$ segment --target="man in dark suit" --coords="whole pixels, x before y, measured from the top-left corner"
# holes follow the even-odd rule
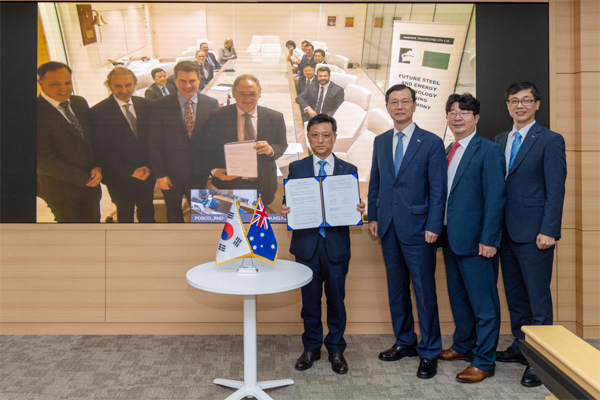
[[[137,207],[138,222],[154,222],[154,211],[153,200],[155,180],[150,171],[147,141],[149,124],[152,114],[151,101],[133,95],[137,81],[135,74],[125,67],[116,67],[109,72],[105,85],[113,92],[108,98],[95,105],[90,111],[95,153],[103,171],[103,182],[107,187],[112,200],[117,205],[117,222],[134,222],[134,213]]]
[[[296,85],[298,95],[302,93],[310,87],[313,86],[318,86],[319,82],[315,75],[316,64],[312,63],[308,63],[304,68],[304,76],[300,79]]]
[[[167,222],[184,222],[182,208],[182,196],[185,196],[190,204],[191,189],[200,189],[205,187],[208,176],[208,171],[205,158],[202,153],[198,153],[193,150],[192,141],[196,138],[204,135],[202,128],[211,110],[219,107],[218,101],[202,94],[198,90],[200,83],[200,69],[196,62],[190,61],[182,61],[175,66],[174,73],[177,92],[161,99],[154,103],[154,123],[151,128],[149,145],[150,155],[150,168],[157,181],[157,186],[163,191],[167,212]]]
[[[212,66],[214,71],[218,71],[222,68],[220,64],[217,60],[214,54],[213,54],[209,51],[209,47],[207,43],[204,42],[200,44],[200,50],[204,52],[206,54],[207,58],[207,62]]]
[[[37,103],[37,195],[47,203],[58,222],[99,222],[101,217],[99,202],[102,196],[100,183],[102,179],[102,170],[94,159],[93,154],[90,128],[88,119],[89,105],[83,97],[73,95],[72,70],[68,65],[58,62],[47,62],[38,68],[38,82],[42,90]]]
[[[524,365],[528,364],[519,349],[519,342],[525,339],[521,326],[526,325],[553,325],[553,315],[550,285],[555,244],[561,235],[561,225],[567,169],[564,138],[560,135],[538,124],[535,120],[535,113],[540,107],[540,91],[534,84],[529,82],[519,82],[510,85],[505,94],[507,108],[513,120],[513,128],[496,136],[493,140],[504,148],[507,174],[505,180],[507,195],[505,214],[504,232],[499,252],[506,297],[510,314],[512,332],[515,339],[506,350],[497,352],[497,362],[518,362]],[[532,387],[542,385],[533,368],[527,366],[521,382],[525,386]]]
[[[213,78],[214,74],[213,76],[214,67],[207,62],[207,53],[201,50],[196,52],[196,63],[199,65],[200,69],[201,83],[198,90],[202,90]]]
[[[346,324],[346,314],[344,302],[345,294],[345,279],[348,272],[348,265],[350,257],[350,247],[349,226],[293,230],[290,251],[296,257],[296,261],[309,267],[313,272],[313,280],[301,288],[303,305],[301,315],[304,321],[304,332],[302,336],[304,351],[295,364],[295,369],[304,370],[311,368],[313,363],[320,358],[321,347],[324,343],[328,351],[333,371],[339,374],[347,374],[348,366],[343,353],[347,345],[343,337]],[[328,175],[357,174],[357,167],[335,157],[332,152],[336,137],[337,124],[334,118],[321,114],[312,118],[308,123],[308,139],[313,155],[290,164],[288,179]],[[327,323],[329,332],[323,341],[323,329],[321,319],[321,301],[324,283],[327,300]],[[285,217],[294,210],[284,204],[281,209],[281,214]],[[365,209],[365,204],[361,200],[356,209],[362,213]]]
[[[176,89],[175,85],[167,81],[166,73],[162,68],[156,68],[151,71],[151,75],[154,81],[154,82],[145,92],[145,98],[149,100],[157,100],[165,96],[175,93],[177,89]]]
[[[316,64],[327,64],[327,62],[325,60],[325,55],[326,57],[325,51],[321,49],[318,49],[314,51],[314,60]]]
[[[303,42],[304,47],[302,49],[305,53],[302,58],[298,66],[298,73],[295,79],[296,84],[303,75],[303,68],[309,63],[315,63],[314,54],[314,46],[307,42],[306,44]]]
[[[300,106],[303,113],[303,118],[305,121],[321,113],[333,116],[336,111],[344,100],[344,89],[330,80],[330,69],[327,67],[320,67],[317,72],[317,78],[319,82],[319,86],[313,85],[297,96],[296,101]]]
[[[420,356],[421,360],[417,373],[418,378],[431,378],[437,374],[437,358],[441,350],[441,340],[435,283],[436,241],[442,230],[447,189],[446,159],[442,140],[434,134],[418,127],[411,119],[416,109],[416,95],[414,90],[404,85],[394,85],[386,93],[386,107],[394,122],[394,128],[376,137],[374,144],[368,201],[369,230],[374,237],[380,237],[387,274],[389,300],[396,342],[390,349],[380,353],[379,358],[384,361],[395,361],[407,356]],[[411,280],[416,295],[421,341],[417,344],[412,311],[410,285]]]
[[[206,132],[209,137],[208,142],[212,159],[210,164],[213,186],[224,189],[255,189],[262,198],[264,204],[267,205],[273,202],[277,188],[277,171],[276,160],[282,156],[287,146],[286,128],[283,114],[265,107],[257,107],[261,91],[260,83],[257,78],[251,75],[241,75],[235,79],[232,90],[232,94],[237,103],[212,111],[206,125]],[[258,178],[249,177],[227,176],[223,146],[227,143],[247,140],[257,141],[254,147],[257,158]],[[195,142],[197,149],[207,145],[200,140]]]
[[[452,348],[442,350],[439,358],[445,360],[463,360],[472,359],[471,365],[457,375],[457,381],[465,383],[479,382],[494,375],[496,354],[500,323],[500,310],[496,274],[492,260],[500,243],[504,206],[506,199],[503,153],[500,146],[478,135],[475,127],[479,119],[480,102],[468,93],[463,95],[451,94],[446,104],[446,114],[448,125],[454,136],[455,141],[448,149],[448,191],[444,231],[440,238],[444,254],[449,298],[455,325]]]

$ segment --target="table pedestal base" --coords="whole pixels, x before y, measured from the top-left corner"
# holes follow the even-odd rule
[[[269,396],[261,389],[266,389],[290,385],[295,383],[290,379],[257,382],[255,386],[246,385],[244,381],[240,381],[224,379],[216,379],[212,382],[219,385],[238,389],[236,392],[229,396],[226,400],[240,400],[250,396],[260,400],[274,400]]]

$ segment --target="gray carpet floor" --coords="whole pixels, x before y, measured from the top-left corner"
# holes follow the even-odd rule
[[[148,335],[90,336],[71,335],[63,336],[45,336],[0,336],[0,399],[161,399],[226,399],[235,390],[212,384],[214,378],[243,379],[243,336],[152,336]],[[395,340],[389,335],[347,335],[346,357],[349,364],[349,374],[337,375],[332,371],[323,348],[322,358],[309,370],[301,372],[294,369],[295,361],[302,351],[301,338],[296,335],[260,335],[258,339],[258,380],[293,379],[295,385],[265,390],[275,400],[338,400],[343,399],[364,400],[413,399],[543,399],[551,393],[544,387],[526,388],[519,383],[524,367],[519,364],[498,364],[495,376],[477,384],[462,384],[455,381],[456,374],[468,366],[467,361],[439,362],[437,376],[429,380],[415,378],[419,362],[418,356],[394,362],[383,362],[377,359],[378,353],[390,347]],[[501,335],[499,348],[504,349],[511,343],[511,336]],[[451,345],[452,337],[446,334],[443,338],[444,349]],[[598,349],[600,341],[589,341]]]

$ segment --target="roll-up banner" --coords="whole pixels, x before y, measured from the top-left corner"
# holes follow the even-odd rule
[[[415,90],[417,107],[413,120],[422,128],[430,131],[443,138],[446,125],[445,112],[445,104],[449,96],[454,93],[467,31],[467,25],[456,25],[394,21],[392,51],[388,88],[395,84],[404,84]]]

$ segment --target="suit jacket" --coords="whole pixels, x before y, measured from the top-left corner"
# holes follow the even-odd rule
[[[207,119],[211,110],[219,107],[218,101],[198,92],[198,100],[195,113],[196,117],[192,138],[189,138],[182,114],[177,93],[165,97],[153,103],[154,107],[154,114],[153,123],[150,130],[149,150],[150,156],[150,168],[156,178],[168,176],[172,181],[185,182],[191,182],[194,172],[208,178],[208,172],[205,159],[198,153],[193,150],[192,141],[195,137],[200,137],[204,135],[203,126]]]
[[[376,137],[374,141],[373,157],[369,184],[368,207],[369,221],[378,221],[378,236],[383,237],[393,220],[396,232],[400,241],[406,244],[424,244],[425,230],[438,234],[442,231],[447,189],[447,164],[443,142],[437,135],[416,126],[406,150],[397,177],[394,170],[393,155],[393,129]]]
[[[329,87],[326,93],[325,98],[323,101],[322,113],[332,116],[342,103],[344,100],[344,89],[338,85],[331,81],[330,80]],[[310,86],[296,98],[296,101],[300,106],[303,111],[306,107],[310,107],[317,112],[316,107],[320,89],[320,84]]]
[[[337,263],[350,261],[350,239],[348,226],[342,226],[340,227],[330,227],[326,228],[326,243],[328,256],[332,261]],[[290,253],[300,258],[307,260],[312,257],[317,247],[317,243],[319,235],[319,228],[293,230],[290,248]],[[314,171],[313,156],[311,155],[301,160],[292,162],[289,166],[289,172],[288,179],[313,177],[315,175]],[[350,174],[357,174],[357,167],[334,156],[334,162],[333,175]]]
[[[214,54],[210,52],[207,52],[207,59],[210,58],[214,64],[214,68],[213,69],[219,70],[221,69],[221,65],[220,64],[217,60]]]
[[[499,247],[501,235],[506,192],[504,182],[504,156],[500,146],[476,134],[471,140],[460,161],[449,192],[447,207],[447,234],[451,249],[455,254],[464,255],[477,255],[479,251],[479,243],[488,246]]]
[[[70,97],[71,108],[82,126],[83,132],[83,138],[79,133],[58,110],[40,95],[37,104],[37,195],[44,199],[55,199],[74,200],[79,198],[82,190],[95,190],[100,191],[100,186],[91,189],[86,186],[91,176],[91,170],[98,165],[94,160],[89,119],[89,107],[87,101],[82,97],[74,95]]]
[[[302,76],[296,85],[298,95],[302,94],[307,88],[306,84],[307,80],[305,76]],[[318,87],[319,83],[316,74],[309,86],[312,87]]]
[[[314,54],[312,58],[308,58],[306,54],[304,54],[299,64],[298,65],[298,77],[300,78],[304,76],[303,70],[305,66],[311,62],[314,62]]]
[[[535,243],[538,234],[542,234],[559,239],[561,235],[561,226],[567,170],[566,164],[565,143],[561,135],[535,123],[530,129],[519,150],[505,181],[507,196],[505,211],[505,222],[509,237],[517,243]],[[509,130],[496,136],[493,140],[505,149]]]
[[[205,68],[205,71],[206,75],[202,74],[201,83],[198,90],[202,90],[213,78],[214,74],[214,69],[212,65],[211,65],[207,62],[204,63],[206,64],[202,65],[198,63],[196,63],[200,66],[201,70]]]
[[[164,95],[156,83],[153,83],[145,92],[145,98],[152,101],[157,100],[163,97],[164,97]],[[175,85],[169,82],[168,81],[165,85],[170,95],[171,94],[177,93],[177,89]]]
[[[114,96],[110,95],[107,99],[100,102],[90,109],[90,117],[92,124],[93,141],[95,154],[103,172],[103,183],[110,187],[127,189],[128,182],[132,179],[132,175],[136,169],[145,166],[149,167],[148,140],[148,133],[153,111],[152,103],[148,100],[137,96],[132,96],[131,100],[135,109],[137,122],[137,137],[134,133]]]
[[[263,199],[264,204],[269,204],[273,201],[277,187],[276,160],[282,156],[287,146],[286,126],[282,113],[258,105],[257,141],[267,141],[274,151],[273,157],[262,154],[257,156],[259,184],[258,190]],[[212,111],[206,125],[206,129],[210,151],[210,169],[226,167],[223,146],[227,143],[238,141],[237,122],[237,105],[233,104]],[[200,148],[204,146],[199,136],[194,147]],[[213,178],[213,182],[217,187],[220,183],[219,179]]]

